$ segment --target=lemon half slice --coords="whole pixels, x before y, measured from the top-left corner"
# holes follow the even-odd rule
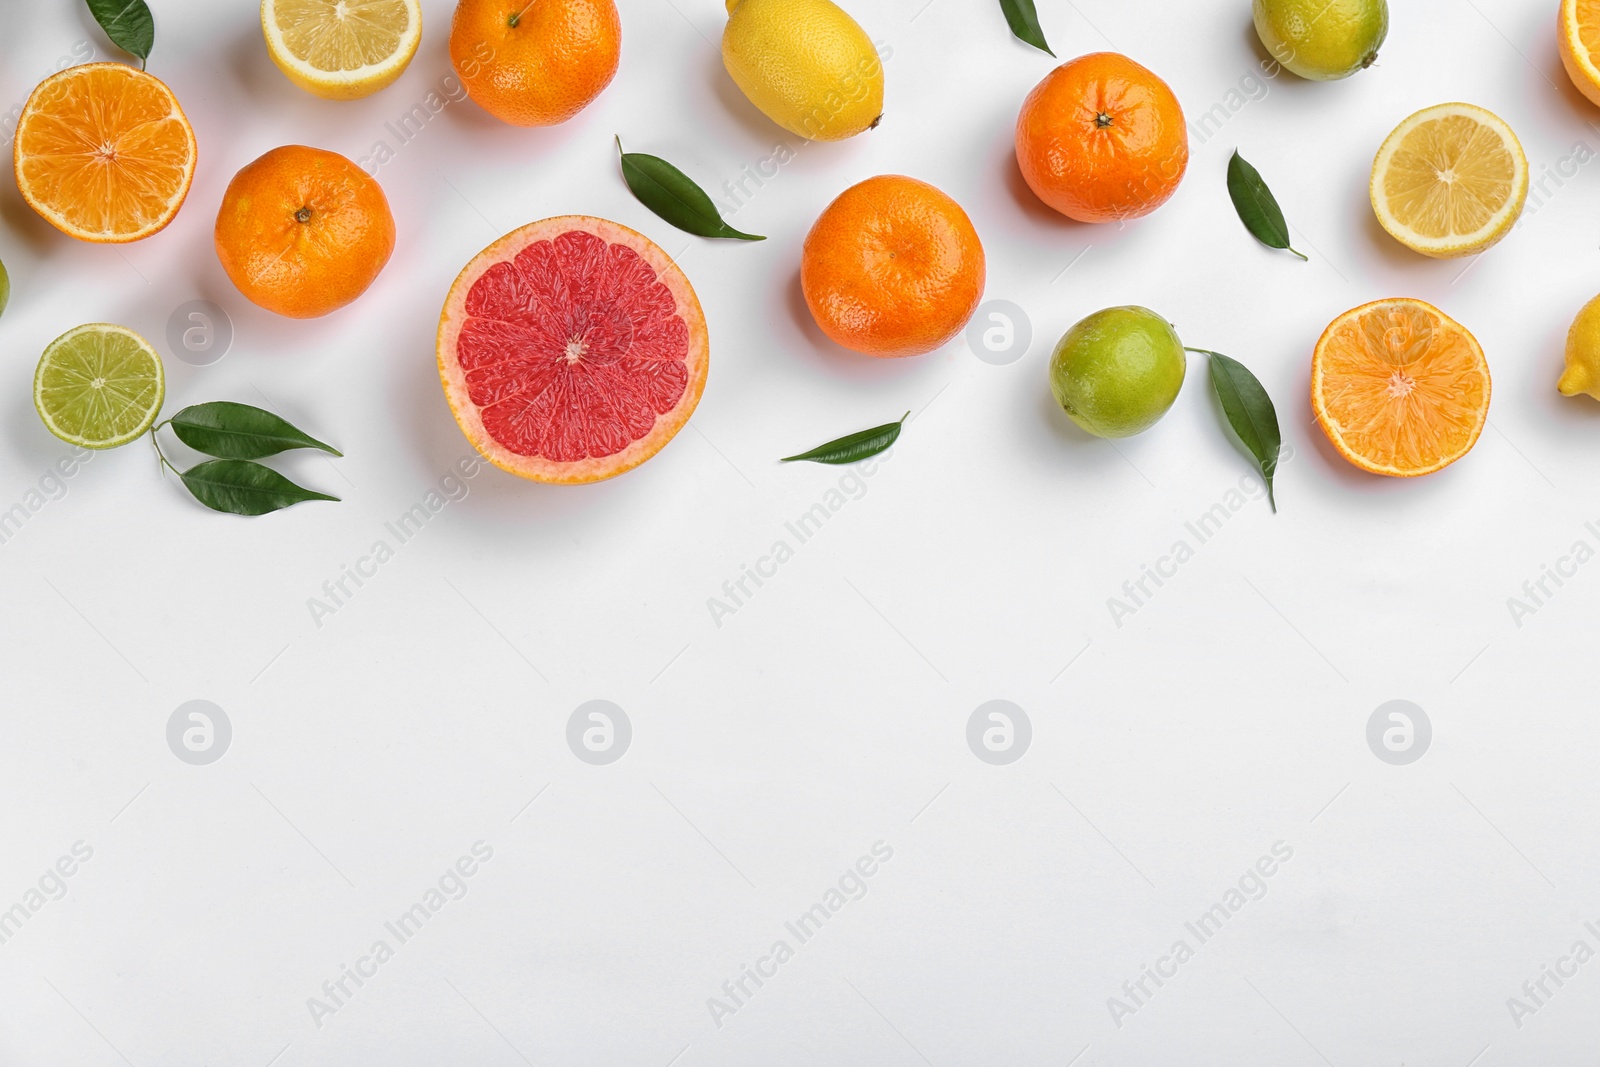
[[[1384,142],[1375,159],[1370,186],[1371,201],[1380,224],[1401,243],[1422,254],[1440,259],[1481,252],[1506,236],[1522,212],[1529,188],[1529,165],[1516,135],[1502,119],[1485,109],[1462,103],[1448,103],[1421,110],[1403,121]]]
[[[315,95],[329,99],[358,99],[394,83],[410,62],[420,44],[422,14],[419,0],[263,0],[261,13],[265,38],[272,59],[291,81]]]

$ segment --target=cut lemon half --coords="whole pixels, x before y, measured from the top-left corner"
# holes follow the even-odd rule
[[[1370,186],[1371,202],[1380,224],[1402,244],[1427,256],[1446,258],[1481,252],[1508,234],[1523,209],[1529,186],[1529,169],[1522,147],[1508,124],[1488,110],[1464,103],[1448,103],[1421,110],[1403,121],[1384,142],[1375,159]]]
[[[1559,51],[1565,68],[1575,87],[1592,102],[1600,105],[1600,68],[1596,64],[1596,58],[1600,53],[1600,0],[1562,0],[1558,36]]]
[[[420,43],[422,16],[420,0],[263,0],[261,14],[264,34],[271,58],[290,80],[307,91],[323,98],[345,100],[363,98],[393,83],[409,65]]]
[[[155,423],[164,399],[164,372],[159,354],[143,337],[123,327],[109,324],[88,324],[77,327],[53,341],[44,351],[34,377],[34,406],[48,429],[56,436],[72,444],[91,449],[109,449],[137,439]]]
[[[175,96],[159,78],[119,63],[92,63],[69,68],[42,81],[31,94],[18,121],[14,143],[14,170],[19,189],[30,206],[54,226],[77,239],[99,243],[124,243],[143,239],[165,228],[177,214],[191,186],[197,159],[195,135]]]
[[[1481,346],[1465,328],[1425,301],[1404,298],[1376,301],[1346,312],[1331,323],[1315,347],[1311,377],[1311,401],[1316,418],[1335,448],[1351,463],[1371,473],[1401,478],[1431,473],[1457,461],[1473,447],[1486,423],[1491,391],[1489,371]]]

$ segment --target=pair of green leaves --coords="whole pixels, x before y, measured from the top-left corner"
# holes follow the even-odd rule
[[[1000,0],[1001,7],[1013,35],[1022,41],[1054,57],[1054,53],[1046,42],[1038,17],[1034,0]]]
[[[1271,508],[1275,514],[1274,477],[1282,445],[1280,429],[1272,401],[1258,379],[1242,364],[1228,356],[1209,350],[1190,348],[1190,352],[1206,355],[1209,361],[1211,383],[1234,433],[1256,461],[1264,479]]]
[[[904,424],[909,415],[909,410],[900,420],[847,435],[836,439],[803,453],[783,458],[781,462],[807,461],[835,465],[854,463],[886,451],[898,440]]]
[[[1308,258],[1292,247],[1285,217],[1270,189],[1255,167],[1245,160],[1236,150],[1230,160],[1227,175],[1227,185],[1230,197],[1241,220],[1249,232],[1260,242],[1270,248],[1289,251],[1303,260]]]
[[[170,427],[177,438],[193,450],[214,457],[182,472],[171,466],[155,444],[162,463],[179,475],[187,489],[201,504],[216,511],[251,516],[266,514],[306,501],[338,501],[336,497],[303,488],[257,461],[292,449],[313,448],[341,457],[340,451],[308,435],[275,414],[247,405],[228,402],[215,402],[187,407],[153,429],[152,436],[163,427]]]
[[[624,152],[619,136],[616,141],[625,183],[636,198],[660,218],[679,229],[698,236],[762,242],[766,237],[742,232],[724,222],[711,199],[694,181],[668,161],[654,155]]]
[[[140,59],[142,69],[153,48],[154,32],[154,20],[145,0],[87,0],[87,5],[92,15],[114,45]]]

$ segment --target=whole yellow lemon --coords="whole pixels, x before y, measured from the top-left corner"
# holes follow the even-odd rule
[[[882,62],[870,38],[851,16],[830,0],[727,0],[729,15],[722,42],[723,63],[734,81],[757,108],[786,130],[808,139],[827,141],[846,139],[876,125],[882,116],[884,83]]]

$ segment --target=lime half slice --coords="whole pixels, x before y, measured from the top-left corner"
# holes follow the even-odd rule
[[[35,407],[50,432],[72,444],[91,449],[107,449],[126,444],[146,432],[156,420],[164,399],[164,372],[159,354],[141,336],[123,327],[106,324],[87,324],[73,329],[48,345],[37,367],[34,386]]]

